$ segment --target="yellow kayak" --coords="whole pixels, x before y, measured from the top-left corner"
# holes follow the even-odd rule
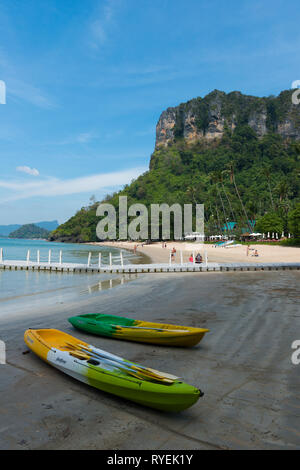
[[[51,329],[40,329],[36,330],[30,329],[25,332],[24,339],[27,346],[42,359],[54,367],[78,380],[103,391],[110,393],[149,407],[164,411],[179,412],[195,404],[203,394],[202,390],[183,382],[180,378],[127,360],[95,347],[59,330]]]
[[[98,314],[87,314],[68,318],[69,322],[75,327],[79,329],[93,334],[132,341],[174,346],[183,346],[188,347],[193,346],[200,342],[204,335],[209,331],[208,329],[157,323],[136,320],[112,315]]]

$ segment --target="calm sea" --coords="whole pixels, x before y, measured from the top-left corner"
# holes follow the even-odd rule
[[[111,251],[116,262],[119,257],[120,249],[104,247],[90,245],[48,242],[43,240],[12,239],[4,238],[0,238],[0,248],[3,248],[3,258],[9,260],[26,260],[27,252],[30,249],[30,260],[35,261],[37,258],[37,251],[40,251],[40,261],[47,262],[49,250],[51,250],[51,258],[53,262],[58,262],[60,249],[63,253],[63,262],[82,263],[87,263],[88,253],[92,252],[92,263],[97,263],[99,253],[101,252],[103,261],[104,264],[108,262],[109,253]],[[132,262],[134,255],[128,251],[124,251],[124,258]]]
[[[75,300],[79,297],[95,295],[103,289],[110,288],[130,280],[132,276],[126,276],[110,274],[66,273],[58,273],[26,271],[9,271],[0,269],[0,318],[9,315],[12,310],[19,311],[29,304],[33,309],[39,306],[46,306],[52,303],[62,303],[66,300]],[[87,263],[88,253],[92,252],[92,263],[97,263],[99,254],[101,251],[103,263],[107,263],[109,258],[109,252],[112,252],[113,262],[118,263],[120,259],[120,249],[78,244],[55,243],[39,240],[21,240],[0,238],[0,248],[3,248],[3,258],[9,260],[26,260],[27,253],[30,249],[30,260],[36,260],[38,249],[40,253],[40,261],[47,261],[50,248],[52,262],[59,261],[59,252],[61,249],[63,253],[62,262]],[[130,252],[123,250],[124,263],[129,263],[139,262],[139,258]]]

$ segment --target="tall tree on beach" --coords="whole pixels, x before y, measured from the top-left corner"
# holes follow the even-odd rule
[[[215,201],[215,206],[216,210],[217,218],[218,227],[220,231],[221,234],[222,230],[219,214],[218,207],[216,202]]]
[[[218,195],[221,202],[222,209],[224,218],[224,220],[227,231],[229,230],[229,228],[227,220],[227,215],[225,209],[224,202],[220,192],[219,187],[220,180],[222,176],[221,172],[215,171],[216,172],[212,172],[210,176],[211,180],[215,185],[217,192]]]
[[[288,199],[289,191],[289,186],[287,180],[283,179],[284,180],[280,181],[276,188],[279,198],[279,202],[282,203],[283,200]]]
[[[211,203],[209,200],[210,216],[211,218],[212,216],[214,228],[218,231],[218,226],[215,219],[213,212],[212,205],[211,207]]]
[[[186,190],[187,195],[191,198],[194,204],[198,203],[197,202],[196,195],[196,189],[194,185],[190,185]]]
[[[267,181],[271,203],[271,206],[274,213],[275,211],[275,207],[273,197],[270,180],[271,178],[271,169],[269,165],[264,165],[262,169],[262,174],[263,174]]]
[[[224,193],[228,203],[233,220],[234,221],[236,221],[237,220],[229,197],[226,191],[224,184],[224,180],[223,176],[224,174],[224,170],[220,172],[220,182]]]
[[[228,168],[228,172],[230,176],[230,182],[234,184],[235,190],[241,205],[242,209],[243,212],[246,218],[246,222],[250,232],[251,233],[253,229],[252,229],[247,212],[245,207],[243,203],[236,183],[234,169],[234,162],[232,161],[227,164]]]

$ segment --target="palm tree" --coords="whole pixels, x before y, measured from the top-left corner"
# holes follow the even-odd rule
[[[247,212],[245,207],[243,203],[239,192],[237,187],[235,178],[234,169],[234,163],[232,160],[228,165],[228,172],[230,176],[230,182],[234,184],[235,190],[241,205],[242,209],[243,212],[246,218],[246,222],[250,232],[251,233],[253,229],[251,226]]]
[[[271,170],[269,165],[264,165],[262,169],[262,173],[265,177],[267,181],[270,196],[271,204],[273,212],[275,212],[275,206],[274,204],[272,192],[270,182],[271,174]]]
[[[217,221],[220,232],[221,234],[222,230],[220,220],[218,208],[217,204],[215,201],[215,205],[217,217]]]
[[[288,231],[288,215],[290,208],[290,203],[288,199],[284,199],[279,203],[278,207],[279,211],[284,222],[284,230],[285,232]]]
[[[214,226],[218,232],[218,226],[215,220],[215,219],[212,208],[211,203],[209,200],[210,214],[211,218],[212,216]]]
[[[288,198],[289,192],[289,186],[287,180],[281,180],[276,189],[278,193],[280,203],[284,200]]]
[[[220,179],[222,176],[220,172],[216,171],[214,172],[212,172],[210,176],[212,182],[215,183],[216,190],[221,202],[223,212],[224,220],[226,226],[227,232],[229,229],[227,222],[227,218],[224,205],[223,199],[219,190],[219,185]]]
[[[188,186],[188,188],[186,190],[187,195],[191,197],[193,202],[194,202],[195,205],[197,203],[196,198],[196,189],[194,185],[190,185],[192,186]]]
[[[228,195],[225,189],[223,175],[226,171],[223,170],[220,175],[220,182],[222,186],[223,191],[226,197],[230,210],[233,220],[234,221],[236,221],[236,217],[234,212]]]

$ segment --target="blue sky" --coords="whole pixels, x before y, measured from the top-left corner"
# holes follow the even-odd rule
[[[57,219],[62,222],[74,214],[76,210],[89,203],[90,196],[94,195],[98,198],[121,187],[146,170],[155,144],[155,127],[160,114],[164,109],[197,96],[203,96],[216,88],[227,92],[239,90],[247,94],[266,96],[290,88],[292,81],[300,79],[299,61],[300,39],[298,1],[264,0],[209,0],[27,0],[0,0],[0,79],[6,83],[6,105],[0,104],[0,224],[21,223]]]

